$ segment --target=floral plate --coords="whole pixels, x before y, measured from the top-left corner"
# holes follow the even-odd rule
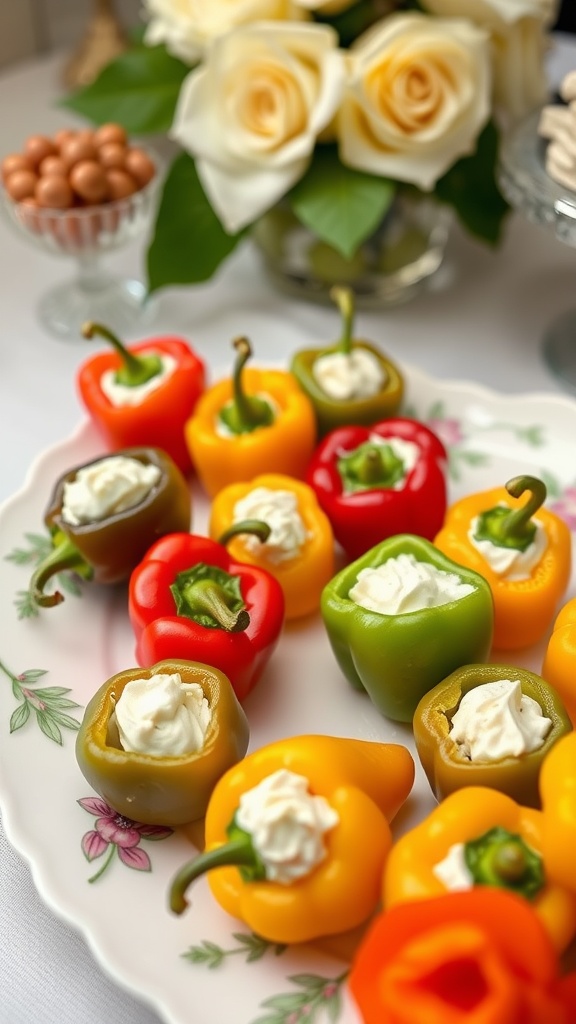
[[[141,826],[115,815],[88,787],[75,762],[75,732],[89,697],[114,672],[135,665],[133,636],[127,619],[125,589],[76,584],[68,578],[65,604],[34,616],[26,594],[29,573],[47,544],[41,518],[55,479],[64,471],[103,452],[93,426],[84,421],[73,436],[49,450],[34,463],[24,488],[0,509],[0,554],[3,559],[0,617],[5,626],[0,655],[0,797],[6,830],[12,844],[30,861],[36,885],[47,904],[84,934],[99,961],[116,981],[150,1002],[169,1024],[287,1024],[358,1023],[359,1018],[345,985],[347,963],[357,935],[292,950],[267,943],[227,916],[214,902],[204,879],[196,884],[190,909],[180,918],[167,909],[167,892],[172,875],[191,854],[195,834]],[[407,390],[404,412],[430,424],[449,447],[449,499],[496,485],[523,471],[542,476],[548,485],[548,504],[576,530],[576,401],[544,395],[503,396],[471,384],[439,382],[414,369],[406,368]],[[287,626],[266,675],[246,703],[253,749],[282,736],[311,731],[404,743],[413,750],[411,730],[381,717],[367,698],[351,689],[340,675],[318,616]],[[398,835],[431,809],[434,801],[419,766],[414,791],[394,826]],[[539,671],[545,643],[514,657],[516,663]],[[207,501],[194,493],[193,531],[204,532],[207,518]],[[574,575],[568,597],[576,593]]]

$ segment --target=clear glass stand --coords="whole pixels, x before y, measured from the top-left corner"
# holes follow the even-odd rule
[[[500,156],[499,179],[502,190],[511,205],[532,222],[550,229],[560,241],[576,249],[576,192],[572,192],[553,180],[548,174],[545,167],[545,152],[546,142],[539,136],[537,131],[540,114],[538,113],[524,121],[504,139]],[[542,341],[542,352],[545,363],[558,379],[570,389],[576,392],[576,307],[563,313],[548,326]]]
[[[139,329],[152,317],[155,305],[154,299],[146,299],[146,287],[141,280],[115,277],[100,268],[98,257],[89,256],[79,260],[77,276],[54,287],[43,295],[37,305],[37,313],[41,323],[52,334],[63,339],[76,340],[81,337],[82,326],[88,319],[104,323],[116,333],[123,335]]]

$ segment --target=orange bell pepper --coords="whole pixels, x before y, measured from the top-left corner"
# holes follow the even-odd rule
[[[572,732],[558,741],[544,760],[540,775],[540,790],[544,820],[542,848],[550,876],[560,885],[565,886],[576,894],[576,875],[575,860],[576,838],[576,733]]]
[[[544,659],[541,675],[559,694],[574,726],[576,722],[576,596],[563,606],[555,620],[552,633],[549,640]]]
[[[483,575],[491,587],[495,613],[493,646],[497,649],[517,649],[533,645],[543,636],[551,621],[558,603],[567,588],[571,572],[571,533],[565,522],[552,512],[540,507],[546,496],[546,487],[535,477],[521,476],[508,481],[505,488],[498,488],[470,495],[455,503],[448,511],[444,526],[436,536],[434,544],[449,557]],[[514,579],[497,573],[468,536],[472,522],[484,516],[489,520],[488,529],[492,543],[501,548],[517,547],[520,551],[531,542],[535,524],[539,524],[545,532],[547,544],[540,559],[526,578]],[[531,492],[528,501],[518,508],[516,501],[526,491]]]
[[[495,829],[505,830],[510,836],[522,869],[509,875],[497,858],[488,853],[483,862],[490,865],[490,880],[473,881],[472,885],[495,885],[510,888],[518,893],[525,889],[537,915],[544,925],[556,949],[563,951],[576,933],[576,898],[564,883],[557,882],[548,872],[548,862],[544,850],[544,816],[542,811],[524,807],[502,793],[486,787],[467,787],[451,794],[420,823],[396,842],[386,864],[383,880],[383,901],[385,908],[407,901],[442,895],[449,891],[433,870],[456,844],[474,844]]]
[[[378,904],[381,873],[392,843],[389,822],[410,793],[414,778],[414,761],[404,746],[317,735],[305,735],[280,740],[252,753],[219,780],[209,803],[205,823],[206,851],[184,867],[175,878],[171,890],[171,908],[179,914],[186,908],[185,893],[192,880],[209,870],[209,884],[215,898],[228,913],[240,919],[257,934],[272,942],[296,943],[345,932],[367,920]],[[325,857],[305,875],[288,884],[267,880],[266,871],[257,870],[257,858],[251,836],[237,825],[236,818],[242,796],[282,768],[307,779],[310,794],[324,797],[339,820],[324,836]],[[292,862],[300,854],[290,849]],[[280,826],[287,828],[284,818]]]
[[[365,1024],[548,1024],[571,1024],[576,1018],[576,988],[574,975],[561,978],[556,952],[543,926],[527,902],[506,891],[476,889],[394,907],[376,917],[356,953],[349,977],[349,986]]]
[[[221,489],[232,482],[249,480],[260,473],[276,471],[303,479],[316,442],[316,423],[314,409],[310,400],[302,391],[293,375],[285,371],[269,369],[243,369],[252,352],[246,337],[235,341],[238,356],[233,375],[218,382],[204,392],[184,428],[185,436],[199,479],[210,497],[214,496]]]
[[[236,483],[222,489],[212,501],[209,525],[209,535],[213,539],[225,542],[231,557],[236,561],[255,565],[266,570],[278,580],[284,592],[286,620],[306,615],[318,609],[323,588],[335,574],[334,538],[330,521],[320,507],[314,491],[306,484],[279,473],[259,475],[247,483]],[[269,542],[256,542],[245,533],[234,534],[234,511],[236,503],[258,488],[271,491],[290,492],[295,495],[298,513],[303,521],[306,537],[298,554],[285,560],[276,560]]]

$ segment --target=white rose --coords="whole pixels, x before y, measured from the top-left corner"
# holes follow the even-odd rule
[[[315,24],[263,22],[250,27],[240,28],[215,41],[203,66],[191,72],[182,85],[171,135],[195,158],[198,174],[211,204],[227,231],[233,233],[251,223],[267,210],[301,178],[309,163],[317,137],[332,119],[341,101],[345,76],[343,55],[337,48],[337,35],[330,27]]]
[[[426,7],[433,14],[441,16],[456,16],[465,17],[489,31],[491,35],[495,105],[507,111],[515,117],[521,117],[539,106],[546,100],[549,91],[544,59],[547,42],[546,29],[554,22],[558,8],[557,0],[426,0]]]
[[[429,191],[457,159],[474,151],[476,138],[490,115],[490,64],[486,33],[465,21],[434,19],[424,14],[394,14],[359,37],[352,49],[350,59],[350,79],[340,115],[338,128],[341,160],[344,164],[373,174],[411,183]]]
[[[293,4],[288,0],[145,0],[145,14],[149,19],[144,41],[149,45],[165,44],[169,52],[187,62],[194,63],[201,57],[214,39],[237,26],[261,19],[284,19],[294,16]]]

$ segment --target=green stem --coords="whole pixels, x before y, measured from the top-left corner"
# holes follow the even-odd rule
[[[241,535],[249,534],[256,537],[263,543],[267,541],[271,532],[271,527],[264,520],[248,519],[232,525],[222,533],[218,540],[219,545],[226,546],[229,541],[235,537]]]
[[[87,880],[91,884],[96,882],[103,874],[108,867],[113,857],[116,850],[116,847],[114,843],[110,843],[109,851],[98,871]]]
[[[341,286],[335,285],[330,291],[330,297],[338,306],[342,319],[342,331],[341,338],[336,349],[344,354],[350,354],[352,347],[352,336],[354,320],[354,304],[353,293],[351,289]]]
[[[89,321],[82,326],[82,333],[85,338],[90,339],[97,335],[110,342],[122,360],[123,365],[121,369],[116,372],[114,379],[116,383],[129,387],[137,387],[146,383],[162,371],[162,360],[158,355],[152,354],[144,356],[138,356],[129,350],[112,331],[100,324]]]
[[[215,620],[219,627],[229,632],[242,632],[246,630],[250,622],[250,615],[244,607],[233,611],[228,605],[226,591],[217,583],[210,579],[201,579],[186,584],[182,590],[182,596],[188,607],[193,618],[203,614],[208,615]]]
[[[188,905],[185,895],[187,889],[198,877],[210,870],[226,866],[243,866],[250,869],[257,869],[258,863],[250,836],[240,830],[236,830],[235,838],[213,850],[202,854],[193,860],[186,863],[175,876],[170,887],[169,902],[172,911],[177,914],[181,914]]]
[[[260,427],[272,425],[274,419],[274,414],[272,408],[268,402],[254,395],[250,396],[245,392],[243,382],[243,368],[252,355],[252,350],[249,340],[243,336],[235,339],[233,345],[237,353],[232,376],[233,394],[233,400],[220,411],[220,418],[224,425],[234,434],[248,433]]]
[[[468,841],[464,847],[464,853],[466,865],[476,885],[488,885],[509,889],[532,900],[540,891],[545,883],[542,857],[528,846],[520,835],[511,833],[498,825],[476,839]]]
[[[63,570],[73,570],[84,573],[86,579],[93,573],[91,568],[72,541],[66,537],[58,543],[46,557],[39,563],[30,580],[30,590],[33,601],[40,607],[52,607],[62,602],[65,597],[57,590],[52,594],[44,594],[44,588],[49,579]]]
[[[521,475],[508,481],[505,486],[508,493],[515,498],[521,497],[526,491],[530,491],[530,497],[526,503],[519,508],[513,510],[499,505],[479,515],[475,537],[479,540],[488,540],[497,546],[524,551],[533,542],[537,526],[532,522],[532,518],[542,506],[546,498],[547,490],[543,481],[530,475]]]

